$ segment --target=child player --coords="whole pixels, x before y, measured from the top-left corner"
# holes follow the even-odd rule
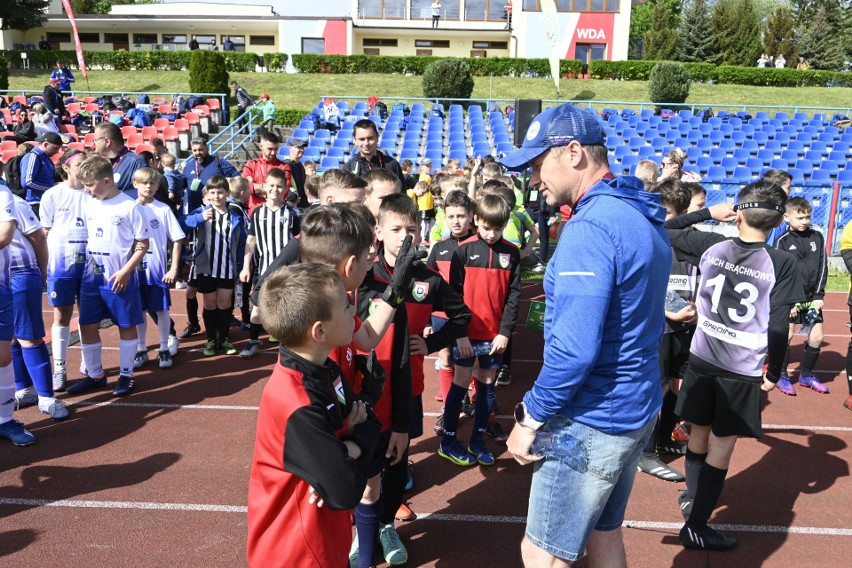
[[[248,494],[248,565],[254,568],[345,567],[351,531],[351,511],[359,501],[366,485],[368,469],[378,437],[379,422],[365,404],[356,398],[337,365],[328,358],[331,352],[350,343],[355,325],[354,306],[350,303],[340,277],[332,267],[316,264],[301,264],[282,268],[265,280],[261,314],[263,325],[281,341],[279,357],[261,397]]]
[[[827,258],[824,238],[821,232],[813,229],[811,225],[812,206],[805,198],[795,197],[787,200],[785,218],[789,227],[775,242],[775,248],[788,252],[796,258],[804,287],[805,301],[794,306],[790,314],[791,322],[787,341],[791,340],[798,324],[810,324],[808,333],[798,379],[799,386],[810,388],[818,393],[827,394],[830,389],[814,376],[813,370],[820,353],[823,336],[823,309],[827,274]],[[782,367],[782,375],[777,384],[778,390],[787,395],[796,396],[796,389],[792,386],[787,370],[790,350],[788,345]]]
[[[300,222],[298,212],[292,207],[285,205],[285,197],[289,191],[287,184],[287,176],[284,171],[278,168],[271,168],[267,173],[264,185],[266,200],[264,204],[254,209],[249,227],[242,269],[239,276],[242,283],[249,283],[254,273],[255,284],[258,276],[267,270],[270,264],[282,251],[284,247],[300,230]],[[250,358],[257,354],[259,347],[259,337],[262,327],[259,323],[251,324],[249,342],[239,355],[244,358]],[[244,293],[242,301],[247,302],[249,295]],[[254,258],[258,260],[252,272],[252,263]]]
[[[175,281],[180,260],[180,252],[185,235],[169,205],[154,199],[159,184],[160,174],[150,168],[139,168],[134,174],[133,184],[137,191],[137,202],[142,208],[148,228],[150,244],[145,257],[140,264],[139,283],[143,309],[150,313],[157,324],[159,335],[159,368],[168,368],[172,366],[172,357],[169,347],[171,320],[169,315],[170,301],[169,286]],[[143,321],[137,328],[139,339],[139,345],[134,364],[135,368],[141,367],[148,359],[146,339],[147,333],[147,325],[143,315]],[[171,265],[167,271],[168,242],[172,243]]]
[[[90,157],[78,166],[77,175],[92,198],[86,206],[86,224],[88,236],[87,257],[80,294],[80,329],[82,358],[88,375],[67,388],[69,393],[78,394],[90,389],[106,386],[107,378],[102,366],[100,333],[100,322],[108,317],[119,327],[119,379],[112,395],[125,396],[134,389],[133,364],[138,342],[137,327],[143,320],[137,270],[149,247],[149,235],[142,208],[130,197],[120,192],[115,184],[111,163],[100,157]]]
[[[680,532],[680,541],[687,549],[730,550],[736,546],[737,540],[710,527],[708,522],[721,494],[737,437],[759,437],[762,433],[760,412],[761,390],[771,391],[779,379],[787,341],[788,320],[791,306],[804,300],[804,291],[794,257],[787,253],[770,248],[764,243],[768,233],[782,221],[787,196],[779,186],[763,180],[743,187],[739,195],[736,216],[739,237],[731,239],[709,232],[668,230],[677,258],[698,266],[701,275],[696,303],[698,324],[691,346],[691,354],[676,407],[677,414],[692,424],[685,461],[687,494],[678,497],[686,522]],[[768,354],[768,367],[764,377],[761,367]]]
[[[516,322],[520,295],[520,254],[518,248],[501,238],[511,213],[511,206],[497,194],[485,194],[476,204],[474,220],[478,234],[462,243],[452,258],[450,270],[450,284],[462,295],[472,314],[467,336],[457,340],[453,355],[455,366],[453,382],[445,399],[444,432],[437,454],[460,466],[492,465],[495,461],[485,442],[484,437],[495,402],[494,380],[501,363],[501,354],[505,351]],[[467,452],[455,438],[461,404],[472,374],[473,367],[478,361],[477,392],[473,430]]]

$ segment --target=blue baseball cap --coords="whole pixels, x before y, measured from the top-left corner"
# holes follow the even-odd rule
[[[550,148],[558,146],[564,146],[575,140],[584,145],[605,145],[605,132],[593,113],[567,103],[560,106],[548,108],[535,117],[528,129],[521,148],[505,156],[501,161],[503,165],[512,170],[524,169],[529,162]]]

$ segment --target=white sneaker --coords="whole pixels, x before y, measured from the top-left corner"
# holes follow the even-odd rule
[[[181,290],[182,289],[186,289],[187,287],[187,283],[183,281],[177,281],[175,284],[175,289]]]
[[[145,363],[149,361],[149,359],[147,351],[138,351],[135,356],[133,368],[138,369],[142,367]]]
[[[180,343],[179,339],[174,335],[169,334],[168,339],[168,350],[171,356],[175,356],[178,352]]]
[[[67,377],[67,373],[65,369],[53,372],[52,385],[53,383],[53,390],[56,392],[61,392],[66,389]]]
[[[39,402],[38,396],[33,385],[24,389],[15,392],[16,409],[18,409],[34,405]]]
[[[259,341],[249,341],[249,342],[239,355],[243,358],[248,359],[254,357],[258,353],[259,349]]]
[[[39,402],[39,409],[42,413],[50,415],[53,420],[61,420],[67,418],[69,414],[69,412],[62,402],[54,398],[49,400],[46,404]]]

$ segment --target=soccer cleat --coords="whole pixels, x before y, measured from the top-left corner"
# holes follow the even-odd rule
[[[843,406],[848,409],[852,411],[852,395],[848,395],[845,399],[843,403]]]
[[[678,500],[678,504],[685,522],[688,519],[691,513],[694,500],[693,498],[689,497],[688,492],[689,491],[683,490],[679,492]]]
[[[220,347],[220,348],[225,355],[233,355],[237,354],[237,349],[228,341],[224,341]]]
[[[796,396],[797,394],[795,389],[792,385],[789,378],[786,376],[782,376],[777,383],[777,387],[779,391],[786,395],[792,396]]]
[[[484,466],[489,466],[495,464],[495,459],[492,453],[488,450],[486,442],[482,438],[481,440],[471,439],[469,445],[468,452],[476,458],[477,463]]]
[[[546,266],[542,263],[538,263],[537,265],[532,268],[532,272],[536,273],[540,273],[545,271],[546,270]]]
[[[232,315],[229,327],[236,328],[240,328],[242,323],[241,321]]]
[[[456,439],[450,441],[442,440],[438,450],[438,455],[457,465],[464,467],[474,466],[477,462],[474,456],[467,452]]]
[[[271,343],[279,343],[278,339],[270,335],[267,340]]]
[[[254,357],[259,351],[259,341],[254,340],[250,340],[249,342],[240,353],[240,357],[247,359]]]
[[[67,373],[64,369],[59,371],[55,371],[53,374],[53,380],[52,380],[54,392],[62,392],[66,390],[67,377]]]
[[[149,361],[149,359],[147,351],[138,351],[135,356],[134,361],[133,368],[138,369],[142,367],[145,363]]]
[[[718,551],[726,551],[731,550],[737,546],[737,540],[733,537],[728,536],[721,533],[708,526],[698,529],[690,527],[687,523],[681,530],[679,536],[681,543],[685,548]]]
[[[0,425],[0,438],[7,438],[12,441],[12,443],[18,446],[26,446],[34,443],[36,440],[35,436],[24,427],[21,422],[15,420],[11,420]]]
[[[200,325],[197,323],[190,322],[178,336],[179,339],[183,339],[193,335],[201,331]]]
[[[687,442],[671,440],[672,441],[658,441],[655,446],[658,453],[663,453],[675,455],[685,455],[688,443]]]
[[[434,396],[435,401],[439,402],[443,402],[444,399],[443,396],[442,392],[439,390],[438,392],[437,390]]]
[[[681,482],[685,480],[684,474],[670,467],[660,460],[658,456],[654,455],[643,454],[640,458],[637,467],[638,470],[663,480],[674,482]]]
[[[671,438],[673,441],[682,442],[688,442],[690,434],[688,429],[689,427],[688,423],[684,422],[680,422],[675,428],[672,433]]]
[[[495,442],[505,446],[508,440],[508,436],[505,432],[500,424],[495,421],[491,421],[487,428],[486,433],[493,438]]]
[[[180,344],[179,339],[174,335],[169,334],[168,339],[167,345],[170,354],[173,358],[178,352]]]
[[[800,376],[798,382],[800,386],[812,389],[816,392],[822,394],[828,394],[830,389],[813,375],[808,376]]]
[[[15,408],[19,409],[34,405],[38,403],[38,396],[33,385],[24,389],[15,392]]]
[[[188,285],[185,281],[176,281],[175,284],[175,289],[180,290],[186,289]]]
[[[119,376],[117,385],[112,392],[113,396],[125,396],[129,394],[134,389],[135,383],[134,379],[132,377],[124,376]]]
[[[395,515],[395,518],[400,521],[409,521],[416,520],[417,516],[404,502],[398,509]]]
[[[173,363],[171,353],[167,350],[165,351],[160,351],[158,356],[159,360],[159,368],[163,369],[172,367]]]
[[[443,436],[445,431],[444,428],[444,417],[443,412],[437,419],[434,428],[433,428],[437,436]]]
[[[498,371],[496,377],[496,385],[501,386],[507,386],[511,384],[512,378],[511,371],[507,365],[502,365]]]
[[[379,532],[379,539],[385,560],[388,564],[393,566],[405,564],[408,560],[408,556],[407,551],[400,538],[393,524],[380,525]]]
[[[72,385],[67,388],[67,392],[70,394],[79,394],[92,389],[105,387],[107,384],[106,374],[104,373],[100,379],[94,379],[87,376],[83,377]]]
[[[413,477],[411,473],[411,463],[409,463],[409,467],[407,473],[407,479],[406,483],[404,487],[404,492],[407,492],[412,490],[414,485],[414,482]]]
[[[211,357],[216,355],[216,344],[214,340],[209,340],[205,345],[203,352],[204,357]]]
[[[54,398],[49,400],[46,404],[39,402],[39,409],[42,413],[50,415],[53,420],[61,420],[66,418],[69,416],[69,412],[62,402]]]

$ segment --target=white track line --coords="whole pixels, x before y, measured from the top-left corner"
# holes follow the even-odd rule
[[[74,500],[19,499],[13,498],[0,498],[0,505],[11,506],[116,509],[233,513],[246,514],[247,506],[200,504],[140,502]],[[712,525],[718,529],[735,532],[752,532],[768,534],[795,534],[845,536],[852,536],[852,529],[821,527],[793,527],[766,525],[718,525]],[[442,522],[466,522],[506,524],[526,524],[526,516],[472,515],[441,513],[418,513],[418,520],[428,520]],[[637,529],[678,530],[682,527],[682,523],[625,520],[623,526]]]

